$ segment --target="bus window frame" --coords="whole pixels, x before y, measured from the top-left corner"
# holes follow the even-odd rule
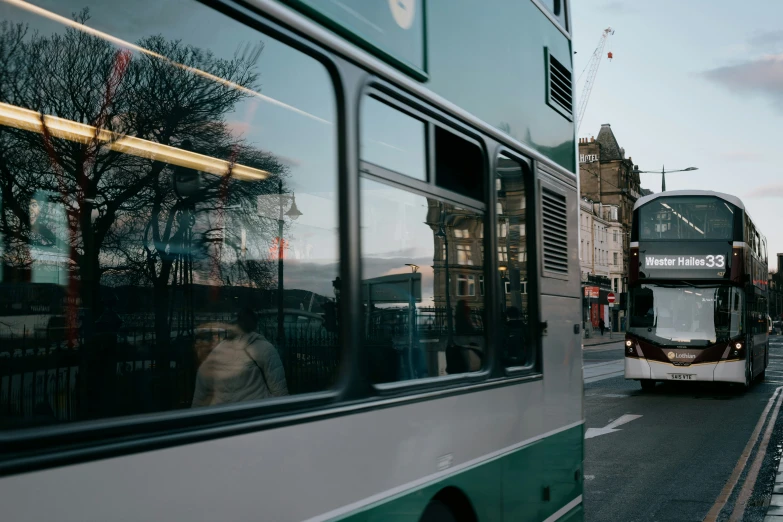
[[[422,196],[432,198],[482,213],[484,217],[484,246],[486,250],[487,238],[495,232],[488,228],[491,210],[489,204],[441,187],[437,184],[436,167],[435,128],[438,127],[478,147],[482,154],[485,192],[490,182],[489,149],[484,138],[471,132],[464,124],[429,106],[379,78],[371,76],[362,87],[357,105],[357,121],[361,126],[361,110],[363,101],[367,98],[373,98],[403,113],[424,122],[427,127],[425,138],[427,173],[424,181],[363,161],[360,156],[361,146],[361,128],[357,133],[357,144],[359,171],[359,181],[363,178],[381,183]],[[377,396],[386,397],[440,390],[445,388],[466,386],[483,382],[497,374],[496,342],[493,338],[491,330],[485,329],[484,336],[488,351],[484,366],[478,371],[455,375],[438,376],[412,380],[383,383],[368,382]],[[487,270],[491,259],[485,255],[482,275],[487,279],[490,275]],[[484,299],[487,316],[493,317],[487,305],[492,297],[485,294]],[[363,352],[363,343],[359,340],[359,350]],[[360,198],[362,191],[356,190]],[[361,233],[357,241],[361,244]],[[361,329],[360,323],[355,329]]]
[[[525,244],[527,255],[527,262],[528,336],[532,358],[529,364],[522,366],[502,367],[503,374],[507,377],[535,376],[543,379],[542,351],[540,287],[541,268],[538,262],[539,256],[539,236],[538,209],[535,193],[537,171],[532,160],[505,146],[499,146],[493,155],[491,209],[493,223],[497,222],[497,192],[495,188],[495,179],[502,155],[516,162],[526,171],[524,178],[525,198]],[[499,276],[489,286],[497,286],[498,295],[505,297],[503,286]],[[497,236],[493,235],[493,254],[492,267],[497,266]],[[502,319],[498,313],[498,322]],[[496,300],[492,303],[497,306]]]
[[[570,0],[562,0],[562,7],[564,11],[563,19],[565,23],[565,25],[539,0],[530,0],[553,24],[560,32],[570,40],[571,40],[571,31]]]
[[[315,409],[319,411],[338,404],[345,395],[350,383],[346,377],[352,365],[355,350],[349,341],[343,340],[340,347],[341,363],[334,386],[326,390],[211,407],[159,411],[132,415],[81,420],[68,424],[21,428],[0,433],[0,476],[52,466],[98,458],[114,447],[106,441],[122,447],[135,446],[134,442],[121,442],[120,438],[135,437],[143,452],[161,444],[160,439],[171,437],[173,433],[182,431],[188,440],[201,430],[212,431],[219,425],[242,432],[243,426],[260,421],[274,422],[282,415],[290,417]],[[241,6],[218,2],[201,3],[207,9],[230,20],[305,55],[322,65],[329,78],[334,102],[334,135],[337,208],[336,216],[340,225],[338,232],[339,276],[346,282],[351,274],[349,235],[343,223],[350,223],[351,204],[358,204],[345,182],[350,176],[349,164],[344,152],[346,148],[345,116],[348,111],[344,102],[346,87],[343,77],[346,67],[356,67],[346,60],[282,26],[274,20]],[[340,326],[342,335],[351,327],[345,324]],[[90,457],[79,457],[83,453],[89,453]],[[25,452],[31,450],[34,454],[27,456]]]

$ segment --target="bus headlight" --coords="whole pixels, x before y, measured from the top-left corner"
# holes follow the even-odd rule
[[[739,350],[742,348],[742,344],[739,342],[738,341],[735,345],[735,347],[738,351]]]
[[[626,343],[626,346],[630,348],[631,346],[632,348],[633,344],[631,340],[626,340],[625,345]]]

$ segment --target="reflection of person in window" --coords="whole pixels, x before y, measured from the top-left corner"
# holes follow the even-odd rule
[[[457,335],[471,335],[475,333],[475,327],[473,326],[471,312],[466,300],[459,300],[456,306],[455,315],[455,331]]]
[[[55,237],[52,231],[47,228],[44,217],[48,206],[45,196],[37,193],[30,199],[28,210],[30,223],[29,234],[29,243],[31,246],[44,247],[52,247],[55,243]]]
[[[198,369],[194,395],[192,403],[194,407],[238,402],[287,395],[288,391],[284,369],[277,349],[262,335],[256,332],[258,316],[251,309],[244,309],[239,312],[236,322],[235,336],[220,343],[212,350]]]

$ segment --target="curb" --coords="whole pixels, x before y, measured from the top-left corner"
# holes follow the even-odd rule
[[[582,349],[583,349],[595,346],[600,346],[609,344],[613,344],[618,342],[622,342],[625,338],[616,338],[618,339],[614,339],[595,343],[586,344],[582,343]]]
[[[763,518],[764,522],[783,522],[783,459],[778,467],[773,490],[766,516]]]

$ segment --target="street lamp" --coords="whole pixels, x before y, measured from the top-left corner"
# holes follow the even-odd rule
[[[292,193],[291,199],[292,201],[291,207],[284,214],[285,198],[283,192],[282,179],[278,183],[279,214],[278,219],[278,293],[278,329],[277,333],[278,339],[278,348],[282,351],[285,345],[284,324],[284,306],[283,283],[283,275],[284,269],[283,265],[284,249],[283,234],[284,218],[287,217],[292,220],[297,220],[302,214],[296,206],[295,197]]]
[[[662,187],[661,191],[664,192],[666,191],[665,179],[665,175],[667,171],[665,171],[665,166],[662,166],[662,171],[643,171],[638,169],[638,166],[634,166],[633,174],[638,174],[645,173],[662,174]],[[697,167],[688,167],[688,168],[676,170],[672,170],[668,171],[669,173],[682,172],[699,170]]]
[[[447,344],[449,347],[452,343],[452,338],[453,322],[451,309],[450,296],[449,260],[448,238],[444,228],[444,221],[445,217],[443,204],[441,202],[441,212],[439,228],[435,236],[442,240],[444,245],[444,257],[445,279],[445,298],[446,312],[447,334]]]
[[[411,268],[411,272],[413,273],[417,273],[418,272],[419,266],[415,264],[410,263],[406,263],[405,266],[407,266]]]

